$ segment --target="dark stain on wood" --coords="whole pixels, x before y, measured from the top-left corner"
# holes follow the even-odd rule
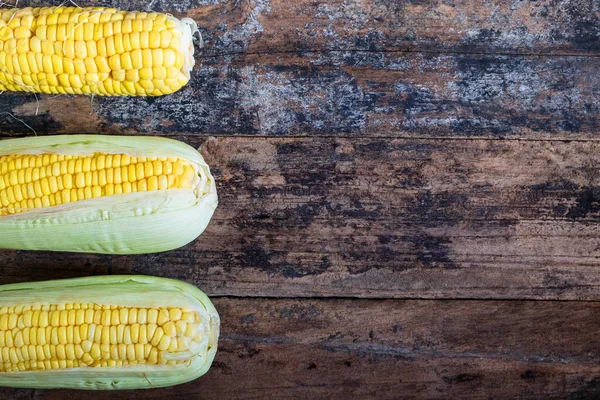
[[[600,187],[595,186],[591,187],[584,187],[576,198],[576,202],[573,207],[569,209],[567,216],[571,218],[583,218],[587,216],[591,213],[596,214],[600,211]]]
[[[416,257],[421,265],[426,268],[438,268],[455,269],[459,267],[451,260],[450,255],[449,256],[451,240],[447,238],[442,238],[429,235],[422,235],[418,236],[409,237],[408,241],[414,244],[417,251]]]
[[[573,219],[578,219],[598,215],[600,208],[600,187],[593,185],[580,185],[569,180],[549,182],[530,186],[524,197],[535,203],[543,201],[549,197],[556,198],[562,198],[563,202],[555,204],[554,211],[557,216],[562,216]]]
[[[596,142],[426,139],[233,138],[203,140],[190,136],[180,137],[196,147],[203,143],[202,151],[215,173],[221,202],[206,233],[187,247],[167,253],[124,257],[58,255],[3,250],[2,283],[107,273],[140,273],[179,278],[194,283],[212,295],[262,296],[344,296],[445,298],[548,298],[597,300],[600,295],[600,281],[597,276],[599,240],[596,222],[600,217],[595,188],[600,186],[596,165],[600,151]]]
[[[381,55],[386,65],[382,67],[378,61],[368,60],[360,62],[342,59],[339,67],[331,67],[332,60],[319,61],[312,56],[299,58],[290,55],[272,56],[248,56],[231,64],[208,59],[195,74],[190,85],[176,95],[149,101],[143,98],[123,99],[98,99],[96,109],[99,119],[97,130],[110,132],[138,130],[166,134],[189,132],[275,135],[335,135],[371,134],[382,131],[391,136],[404,135],[523,136],[526,132],[552,133],[560,135],[584,136],[598,128],[597,107],[594,88],[597,82],[582,83],[579,77],[590,76],[588,69],[593,68],[590,60],[524,58],[503,56],[425,55],[385,53]],[[52,111],[48,117],[60,121],[63,117]],[[391,64],[404,65],[398,70],[391,69]],[[295,64],[283,70],[277,66]],[[80,104],[83,110],[89,110],[89,105]],[[41,132],[54,132],[51,126]]]
[[[442,379],[445,383],[450,384],[457,384],[474,381],[481,380],[482,376],[481,375],[465,374],[461,374],[451,377],[444,376]]]
[[[248,314],[241,317],[240,318],[240,323],[245,326],[248,326],[254,323],[254,317],[252,314]]]
[[[598,38],[600,35],[600,20],[596,13],[597,5],[595,2],[588,0],[574,0],[567,5],[566,10],[571,19],[573,26],[574,35],[573,40],[575,46],[580,49],[587,50],[598,50]]]
[[[207,46],[198,50],[190,84],[171,97],[110,99],[66,96],[38,96],[3,93],[0,108],[1,138],[37,134],[80,133],[167,135],[201,146],[218,182],[220,205],[206,233],[199,240],[173,252],[133,257],[0,250],[0,283],[94,275],[139,273],[185,279],[212,295],[224,323],[217,358],[206,378],[172,388],[145,391],[142,396],[151,400],[177,397],[234,398],[455,398],[592,399],[600,397],[597,303],[581,301],[599,299],[600,215],[599,143],[594,140],[600,127],[598,58],[600,25],[600,4],[590,0],[405,0],[298,0],[171,0],[80,1],[78,5],[101,5],[168,12],[197,20]],[[5,389],[1,396],[13,399],[105,398],[101,393]],[[61,1],[20,0],[19,6],[59,5]],[[139,396],[137,392],[110,393],[115,399]],[[529,302],[522,299],[577,300],[570,302]],[[393,300],[389,298],[427,298],[440,300]]]
[[[59,123],[48,113],[43,113],[39,115],[19,115],[14,113],[13,109],[36,101],[35,95],[10,95],[10,101],[4,101],[0,102],[0,129],[4,135],[9,134],[19,136],[32,135],[39,128],[45,127],[49,131],[57,131],[63,129],[63,125]],[[2,97],[9,97],[5,92]]]
[[[237,356],[242,359],[249,359],[259,354],[261,350],[256,348],[256,347],[251,344],[247,342],[244,342],[241,347],[238,347]]]
[[[571,398],[575,400],[581,400],[592,399],[600,397],[600,376],[596,376],[591,379],[579,378],[579,379],[583,384],[581,388],[574,392]]]
[[[568,0],[556,4],[550,0],[522,3],[507,0],[492,4],[481,0],[376,3],[361,1],[302,1],[296,4],[276,0],[212,2],[153,2],[158,11],[171,11],[178,16],[191,16],[199,22],[207,39],[207,47],[197,53],[197,65],[190,84],[175,95],[159,98],[95,99],[92,107],[88,98],[41,96],[39,105],[31,95],[2,94],[9,106],[3,108],[42,134],[90,132],[160,134],[188,134],[303,135],[429,136],[556,138],[590,138],[598,129],[598,81],[594,56],[598,49],[598,4],[584,0]],[[26,125],[5,115],[0,120],[5,136],[30,133]],[[112,5],[146,9],[147,3],[136,1],[126,4],[118,1]],[[23,6],[40,2],[21,2]]]
[[[148,399],[198,396],[209,399],[241,397],[305,398],[308,392],[312,398],[347,398],[349,393],[360,398],[396,399],[401,392],[406,398],[446,399],[451,398],[572,398],[583,399],[594,398],[598,392],[598,343],[595,339],[599,304],[582,302],[440,301],[409,301],[261,299],[216,299],[215,303],[223,318],[220,348],[212,368],[205,377],[188,384],[142,392]],[[84,396],[91,400],[105,398],[106,393],[69,391],[69,396],[76,398]],[[307,310],[318,309],[319,313],[301,312],[303,319],[293,318],[279,312],[286,309]],[[64,398],[66,391],[43,391],[37,394],[44,400]],[[111,398],[124,399],[137,395],[141,392],[126,391],[111,393]],[[255,315],[254,323],[249,325],[238,323],[247,314]],[[388,327],[400,323],[405,329],[395,333]]]
[[[529,369],[525,371],[520,375],[521,380],[522,379],[527,380],[534,380],[539,375],[533,370]]]
[[[39,105],[31,95],[25,101],[20,94],[2,94],[11,106],[6,109],[41,134],[86,132],[92,130],[109,133],[179,134],[189,132],[208,134],[287,135],[376,135],[520,137],[525,136],[589,137],[599,126],[593,60],[573,57],[552,59],[482,55],[447,55],[382,53],[386,66],[367,61],[357,65],[356,61],[342,59],[339,66],[332,66],[332,60],[319,60],[319,56],[272,55],[262,56],[249,55],[233,62],[216,59],[207,60],[195,73],[190,84],[175,95],[158,98],[95,98],[93,107],[85,97],[70,98],[42,96]],[[5,133],[28,133],[28,128],[18,121],[4,116]],[[66,100],[78,109],[64,107]],[[391,63],[402,65],[394,70]],[[277,67],[293,64],[284,70]],[[34,119],[38,107],[41,113]]]

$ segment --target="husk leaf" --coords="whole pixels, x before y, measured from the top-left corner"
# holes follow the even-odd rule
[[[195,379],[207,372],[216,354],[220,322],[218,314],[212,303],[206,295],[194,286],[181,281],[163,278],[137,275],[125,275],[121,276],[102,276],[6,285],[0,286],[0,306],[72,303],[91,303],[137,307],[183,307],[193,309],[198,312],[205,327],[205,340],[198,344],[190,361],[176,366],[162,365],[150,366],[144,365],[117,367],[84,367],[59,370],[15,372],[0,373],[0,386],[36,388],[65,388],[97,390],[102,389],[140,389],[176,385]]]
[[[179,157],[192,163],[198,172],[197,186],[191,189],[175,189],[114,195],[79,201],[57,206],[33,210],[18,214],[0,217],[0,248],[31,250],[45,250],[115,254],[134,254],[166,251],[183,246],[198,237],[205,229],[218,203],[215,183],[208,166],[197,151],[184,143],[169,139],[150,137],[129,137],[90,135],[70,135],[34,138],[16,139],[0,141],[0,155],[11,154],[43,154],[48,153],[82,155],[91,155],[95,153],[128,154],[135,157]]]

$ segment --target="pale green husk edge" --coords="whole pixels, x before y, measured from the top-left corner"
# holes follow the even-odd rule
[[[220,322],[218,313],[207,296],[193,285],[180,281],[171,279],[138,275],[124,275],[122,276],[102,276],[6,285],[0,286],[0,305],[4,306],[30,304],[66,303],[71,302],[95,302],[99,304],[110,304],[143,307],[160,306],[164,307],[175,306],[192,308],[199,312],[205,322],[206,339],[198,354],[190,363],[175,367],[164,365],[151,367],[147,366],[135,366],[104,368],[76,368],[64,370],[16,372],[0,373],[0,386],[35,388],[63,388],[96,390],[109,389],[139,389],[169,386],[184,383],[195,379],[206,373],[211,365],[217,350]]]
[[[90,155],[96,152],[127,154],[140,157],[179,157],[192,163],[198,171],[198,180],[196,188],[115,195],[75,202],[0,218],[0,248],[31,250],[44,250],[117,254],[134,254],[160,252],[174,249],[185,245],[197,238],[205,229],[218,203],[215,183],[208,166],[197,150],[183,143],[172,139],[152,137],[134,137],[95,135],[63,135],[57,136],[24,138],[0,141],[0,155],[11,154],[37,154],[46,153]]]

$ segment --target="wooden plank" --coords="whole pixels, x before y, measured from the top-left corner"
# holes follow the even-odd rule
[[[150,2],[144,0],[122,1],[78,1],[79,6],[102,5],[137,10],[151,10],[172,13],[179,17],[186,16],[197,20],[207,44],[204,55],[219,55],[235,53],[256,53],[324,51],[423,51],[552,54],[588,54],[597,55],[600,48],[598,41],[600,7],[597,2],[576,0],[523,2],[515,0],[442,0],[402,1],[328,0],[301,0],[292,2],[283,0],[229,0],[217,1],[165,0]],[[38,0],[19,0],[19,6],[40,6]],[[43,4],[62,4],[60,0],[53,0]]]
[[[159,254],[119,257],[1,250],[1,283],[109,273],[141,273],[186,279],[214,295],[255,296],[352,296],[386,298],[600,299],[599,182],[600,142],[551,141],[282,138],[210,138],[201,149],[214,172],[221,202],[205,234],[198,240],[182,249]],[[202,141],[197,137],[182,138],[197,148]]]
[[[187,15],[197,20],[208,41],[207,53],[217,55],[235,52],[330,51],[346,50],[353,51],[420,51],[443,52],[552,54],[586,54],[597,55],[600,48],[597,38],[600,30],[600,4],[590,1],[567,0],[558,3],[547,0],[528,2],[509,0],[491,1],[481,0],[369,1],[361,0],[303,0],[291,2],[283,0],[248,0],[239,2],[225,1],[211,7],[193,7],[187,10]]]
[[[98,133],[164,135],[190,134],[205,135],[216,134],[282,136],[483,137],[575,139],[594,138],[600,126],[600,80],[595,59],[587,57],[540,57],[484,55],[349,52],[303,54],[247,55],[204,59],[194,72],[191,83],[175,95],[156,98],[94,98],[92,107],[89,97],[41,96],[38,103],[35,96],[4,93],[0,109],[0,129],[3,135],[32,134],[30,127],[39,134],[70,133]]]
[[[149,399],[196,398],[211,399],[310,398],[346,399],[350,397],[369,399],[488,399],[492,398],[547,399],[590,399],[600,397],[600,345],[597,339],[597,328],[600,323],[600,304],[580,302],[442,301],[412,301],[215,299],[215,304],[221,314],[223,323],[220,345],[213,367],[203,378],[176,387],[139,392],[128,391],[111,393],[110,398],[123,399],[139,396]],[[67,398],[106,399],[107,393],[45,390],[41,391],[10,390],[5,393],[27,399],[55,400]]]

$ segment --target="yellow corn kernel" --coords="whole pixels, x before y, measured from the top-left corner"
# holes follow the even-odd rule
[[[170,337],[174,337],[177,335],[177,331],[175,323],[172,321],[168,321],[170,322],[165,323],[162,327],[165,335]]]
[[[5,90],[42,92],[51,94],[72,93],[107,95],[160,95],[180,89],[189,79],[189,72],[193,66],[188,60],[193,60],[192,34],[185,24],[163,14],[131,12],[113,12],[103,8],[87,9],[60,6],[35,8],[18,18],[19,9],[6,10],[1,13],[0,34],[0,65],[6,66],[0,75],[0,89]],[[132,71],[154,67],[179,68],[180,75],[166,83],[166,78],[160,78],[160,72],[154,76],[155,82],[141,82]],[[129,84],[122,80],[113,81],[106,75],[86,75],[100,72],[107,73],[111,70],[126,70]]]
[[[6,307],[0,310],[0,345],[2,345],[0,371],[5,372],[14,370],[19,363],[34,361],[37,364],[24,364],[22,370],[36,369],[39,361],[49,361],[40,365],[53,369],[71,368],[81,364],[100,366],[104,364],[94,364],[94,361],[109,360],[133,361],[151,364],[159,363],[160,351],[185,351],[188,341],[184,339],[185,335],[198,332],[176,327],[185,322],[177,318],[194,314],[194,311],[177,308],[144,308],[140,309],[127,307],[115,308],[99,305],[100,309],[95,311],[90,308],[84,309],[81,304],[52,304],[35,311],[21,307]],[[148,317],[162,321],[167,316],[177,320],[177,324],[170,320],[160,327],[152,323],[146,324]],[[88,326],[85,321],[90,320],[93,315],[98,315],[102,325],[92,324]],[[51,326],[34,326],[45,324],[49,318]],[[133,318],[143,323],[130,323]],[[23,322],[19,328],[19,321]]]
[[[192,165],[178,158],[173,165],[168,159],[157,159],[151,162],[133,158],[123,154],[98,154],[72,159],[52,162],[49,156],[14,155],[12,161],[0,163],[7,172],[0,176],[0,216],[9,214],[9,208],[15,213],[25,212],[29,209],[48,207],[53,199],[60,205],[89,198],[131,192],[134,186],[137,191],[167,190],[169,180],[180,183],[180,187],[191,187],[195,172]],[[40,320],[55,326],[67,326],[67,319],[83,318],[86,323],[107,324],[110,319],[116,321],[123,318],[134,324],[138,318],[137,312],[125,315],[124,311],[103,314],[100,321],[93,320],[92,310],[88,310],[77,313],[70,313],[46,312],[39,314]],[[161,310],[160,315],[156,315],[150,310],[148,315],[145,310],[142,317],[152,323],[159,321],[159,326],[168,320],[171,311]],[[40,164],[41,168],[24,167],[31,163]],[[27,315],[28,324],[32,314]],[[6,321],[13,324],[17,321]],[[94,168],[94,172],[89,171]]]
[[[164,335],[164,331],[163,331],[162,327],[157,327],[151,340],[151,344],[154,346],[158,346]]]

